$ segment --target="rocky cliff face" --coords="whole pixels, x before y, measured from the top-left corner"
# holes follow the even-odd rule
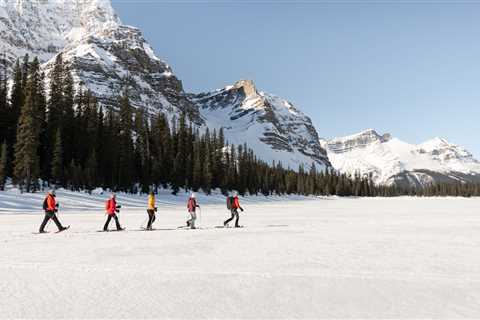
[[[51,0],[0,0],[0,36],[1,40],[0,47],[10,62],[28,53],[32,56],[38,56],[42,62],[46,62],[63,49],[69,42],[76,41],[86,34],[97,33],[106,28],[111,28],[119,25],[121,22],[108,1],[96,0],[69,0],[65,1]]]
[[[395,184],[401,186],[422,186],[436,182],[480,182],[480,162],[475,159],[472,154],[460,146],[450,143],[444,139],[437,138],[418,145],[406,143],[396,138],[392,138],[389,134],[380,135],[373,130],[367,130],[358,134],[345,137],[321,141],[322,145],[326,148],[329,158],[334,168],[342,172],[353,174],[357,171],[363,175],[371,175],[374,181],[379,184]]]
[[[391,138],[390,134],[379,135],[376,131],[372,129],[368,129],[360,133],[353,135],[341,138],[335,138],[326,142],[328,149],[336,153],[342,153],[350,151],[355,149],[364,148],[375,143],[381,143],[389,141]]]
[[[169,116],[183,112],[188,113],[192,121],[199,125],[203,124],[195,107],[185,96],[181,81],[177,79],[168,65],[156,56],[148,43],[143,37],[141,31],[134,27],[123,25],[108,0],[0,0],[0,49],[7,54],[7,60],[11,63],[17,58],[27,53],[31,56],[38,56],[47,74],[52,68],[56,55],[61,53],[66,63],[70,65],[76,83],[93,92],[101,104],[112,105],[127,81],[130,88],[132,106],[144,107],[152,113],[162,110]]]
[[[203,94],[186,94],[180,81],[166,63],[157,57],[139,29],[122,24],[108,0],[0,0],[0,51],[5,52],[10,63],[27,53],[31,56],[38,56],[46,73],[51,71],[56,55],[61,53],[65,62],[70,65],[77,86],[82,86],[92,92],[102,104],[113,105],[124,83],[128,82],[132,106],[145,108],[151,113],[164,112],[168,117],[177,116],[184,111],[198,127],[224,128],[227,139],[234,144],[246,143],[253,149],[258,157],[267,161],[281,161],[283,165],[296,169],[301,163],[308,169],[313,162],[321,169],[329,165],[325,151],[320,145],[316,131],[310,120],[290,103],[277,97],[258,91],[252,81],[240,81],[231,87]]]
[[[320,146],[317,133],[310,119],[302,113],[289,102],[277,97],[257,90],[253,82],[248,80],[240,80],[232,86],[219,90],[190,96],[191,100],[198,106],[202,117],[209,126],[216,128],[222,127],[228,140],[234,144],[246,143],[256,151],[264,159],[268,161],[281,161],[284,166],[296,169],[301,164],[308,168],[315,163],[318,169],[330,166],[325,150]]]

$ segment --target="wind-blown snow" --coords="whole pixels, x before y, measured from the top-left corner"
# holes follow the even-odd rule
[[[33,235],[42,218],[40,210],[42,195],[18,195],[12,192],[0,192],[0,241],[3,245],[0,257],[0,307],[1,318],[317,318],[480,318],[480,266],[478,262],[480,235],[479,199],[417,199],[413,198],[375,199],[304,198],[300,201],[264,197],[240,199],[246,211],[240,216],[244,229],[222,229],[212,228],[226,218],[227,212],[222,197],[207,198],[200,194],[199,202],[202,207],[201,230],[176,230],[185,220],[185,193],[177,197],[160,195],[157,231],[138,232],[140,224],[145,221],[146,197],[119,195],[119,203],[123,205],[120,220],[129,229],[121,233],[97,233],[104,221],[103,201],[107,195],[89,195],[77,193],[59,192],[58,199],[61,204],[60,220],[73,227],[62,234]]]

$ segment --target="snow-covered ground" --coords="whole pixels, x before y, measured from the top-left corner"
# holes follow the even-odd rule
[[[122,205],[121,222],[128,228],[126,232],[98,233],[104,221],[103,202],[106,195],[89,196],[77,193],[57,192],[63,210],[59,219],[73,227],[64,233],[34,234],[42,219],[41,206],[42,195],[21,195],[11,192],[0,192],[0,317],[11,318],[160,318],[347,318],[434,318],[480,317],[480,199],[445,198],[431,199],[398,198],[388,199],[291,198],[287,199],[256,197],[241,200],[246,210],[241,218],[242,229],[215,229],[227,216],[223,196],[198,197],[202,208],[201,230],[176,230],[185,220],[185,194],[175,197],[161,194],[155,232],[138,232],[146,217],[143,207],[147,197],[118,196]]]

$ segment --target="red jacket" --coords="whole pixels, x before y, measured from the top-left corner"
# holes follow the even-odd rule
[[[235,196],[233,200],[232,207],[233,209],[237,209],[240,208],[240,205],[238,196]]]
[[[49,194],[47,196],[47,211],[55,211],[56,207],[56,203],[55,198],[53,195]]]
[[[114,198],[110,198],[106,203],[106,211],[108,215],[114,215],[116,211],[116,200]]]
[[[189,198],[187,205],[188,211],[190,212],[194,212],[196,211],[196,207],[198,207],[197,202],[196,204],[196,199],[194,198]]]

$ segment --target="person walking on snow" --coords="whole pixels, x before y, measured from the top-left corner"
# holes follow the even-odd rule
[[[106,222],[104,226],[103,231],[108,231],[108,227],[110,222],[112,218],[115,220],[116,227],[118,231],[123,230],[125,229],[121,227],[118,217],[115,213],[119,213],[119,209],[122,207],[116,204],[116,197],[114,193],[113,193],[110,198],[106,203],[106,213],[108,216]]]
[[[188,226],[192,229],[196,229],[195,225],[196,217],[196,209],[197,207],[200,208],[196,201],[196,197],[195,193],[192,193],[187,203],[187,208],[189,213],[191,217],[186,223],[187,223],[187,228]]]
[[[56,215],[56,212],[58,212],[58,208],[59,204],[57,203],[56,202],[55,197],[55,193],[53,190],[48,192],[46,197],[43,203],[43,208],[45,212],[45,213],[44,219],[39,229],[39,233],[45,233],[46,231],[44,230],[46,226],[48,221],[51,219],[53,220],[57,227],[59,232],[66,230],[69,227],[63,227],[58,219]]]
[[[148,217],[148,221],[146,229],[148,230],[152,230],[152,225],[155,220],[155,212],[157,211],[157,207],[155,205],[155,196],[153,192],[150,192],[149,196],[148,197],[148,205],[147,209]]]
[[[230,206],[229,208],[231,212],[231,217],[225,221],[224,222],[224,227],[227,227],[229,222],[236,218],[235,222],[235,226],[236,228],[240,227],[239,224],[239,215],[238,210],[239,208],[242,212],[244,211],[239,202],[238,194],[237,192],[233,192],[233,196],[229,197],[228,196],[227,202],[228,200],[227,204]]]

